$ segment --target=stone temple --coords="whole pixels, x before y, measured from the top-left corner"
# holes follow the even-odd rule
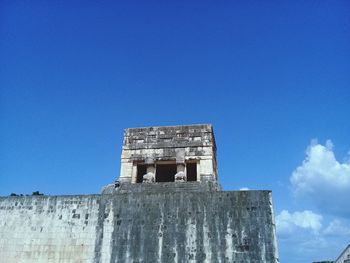
[[[216,148],[212,125],[193,125],[191,126],[157,127],[125,129],[124,142],[121,159],[121,168],[120,181],[130,183],[153,182],[210,181],[217,181]]]
[[[231,262],[244,263],[279,262],[277,249],[271,192],[267,190],[251,191],[222,191],[218,179],[215,140],[212,125],[197,125],[137,128],[125,129],[122,152],[120,177],[114,183],[104,187],[101,194],[95,195],[51,196],[22,196],[0,197],[0,262],[10,263],[15,262],[111,262]]]

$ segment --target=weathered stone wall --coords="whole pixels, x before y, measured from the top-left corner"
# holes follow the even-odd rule
[[[36,262],[163,262],[277,262],[277,255],[275,229],[271,201],[271,191],[239,191],[227,192],[205,191],[201,192],[191,191],[171,191],[171,187],[176,183],[163,183],[169,191],[160,192],[150,190],[138,192],[137,187],[146,187],[141,184],[135,184],[135,191],[121,192],[111,195],[2,197],[0,199],[0,262]]]
[[[0,198],[0,262],[6,263],[33,262],[93,262],[95,243],[95,229],[98,222],[98,216],[100,196],[96,195],[94,196],[51,196],[53,197],[39,196],[15,197]]]
[[[126,149],[159,149],[185,147],[195,147],[208,146],[215,147],[215,140],[213,136],[213,129],[211,124],[200,124],[198,125],[165,126],[137,128],[125,128],[123,148]],[[172,157],[176,155],[168,155]]]

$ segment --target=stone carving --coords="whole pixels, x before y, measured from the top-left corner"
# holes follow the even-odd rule
[[[121,186],[121,182],[118,180],[116,180],[114,184],[116,190]]]
[[[101,191],[101,193],[102,195],[107,194],[114,194],[117,190],[118,192],[120,185],[121,187],[121,184],[117,179],[114,184],[109,184],[103,187]]]
[[[155,174],[151,172],[149,172],[144,175],[143,176],[143,183],[154,183],[155,181]]]
[[[187,180],[187,178],[184,172],[182,171],[178,172],[175,174],[175,182],[186,182]]]

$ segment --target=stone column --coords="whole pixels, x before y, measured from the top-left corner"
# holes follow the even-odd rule
[[[120,174],[119,181],[125,183],[131,183],[132,178],[132,174],[133,164],[131,161],[127,160],[122,160],[120,170]]]
[[[175,175],[175,182],[186,182],[187,180],[185,165],[184,163],[177,163],[177,173]]]
[[[183,148],[179,148],[175,149],[176,156],[177,172],[175,175],[175,182],[183,182],[187,181],[186,171],[185,166],[185,149]]]
[[[147,165],[146,172],[148,172],[144,175],[143,176],[143,183],[154,183],[155,181],[155,169],[154,160],[151,158],[146,158],[145,162]]]
[[[132,172],[131,183],[137,183],[137,165],[138,164],[134,163],[132,168]]]
[[[155,174],[155,168],[154,164],[151,164],[147,166],[147,173],[151,173]]]
[[[200,170],[200,161],[197,161],[197,165],[196,163],[197,167],[196,168],[197,176],[197,181],[201,181]]]
[[[213,181],[214,179],[213,173],[214,175],[213,164],[212,159],[209,157],[205,158],[207,159],[202,158],[200,161],[200,181]]]

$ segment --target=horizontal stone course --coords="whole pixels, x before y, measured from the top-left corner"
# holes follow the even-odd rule
[[[182,187],[181,183],[160,183],[152,187],[136,185],[133,190],[129,185],[122,191],[109,195],[0,197],[0,262],[10,263],[17,262],[159,262],[277,262],[277,253],[274,221],[273,217],[270,191],[211,191],[203,185],[196,190],[194,186]],[[162,186],[169,191],[159,191]]]

